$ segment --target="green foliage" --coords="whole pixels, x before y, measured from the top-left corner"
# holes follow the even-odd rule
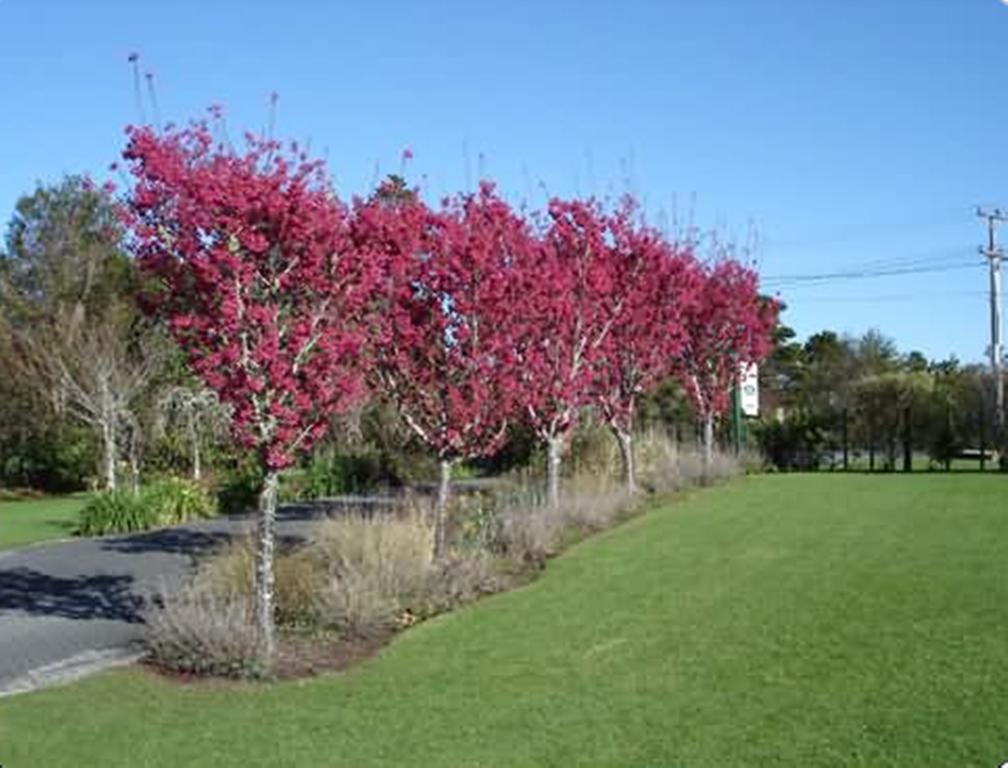
[[[25,320],[49,316],[63,308],[77,307],[87,315],[100,314],[110,305],[131,294],[136,287],[133,266],[121,247],[122,227],[112,198],[79,176],[67,176],[56,184],[38,186],[34,192],[19,199],[7,230],[5,255],[1,277],[12,290],[8,297],[17,296],[9,308],[16,319]]]
[[[136,532],[158,527],[181,524],[192,520],[210,517],[216,514],[217,506],[214,499],[202,486],[185,479],[173,478],[156,483],[137,494],[125,490],[108,491],[97,494],[81,511],[76,533],[83,536],[90,536]]]
[[[181,478],[167,478],[143,490],[141,501],[152,527],[182,524],[191,520],[216,516],[218,510],[217,501],[203,486],[193,481]]]
[[[901,355],[892,341],[873,329],[859,338],[841,337],[829,330],[812,335],[803,345],[790,340],[793,334],[780,333],[777,348],[761,368],[761,405],[763,414],[754,431],[767,458],[779,469],[812,469],[840,464],[845,439],[850,457],[865,453],[874,457],[874,466],[890,470],[912,467],[914,454],[927,452],[933,461],[946,466],[965,449],[976,451],[984,441],[990,447],[993,416],[984,401],[989,401],[993,383],[981,366],[961,366],[956,359],[928,362],[919,351]]]
[[[226,515],[248,514],[256,510],[259,496],[263,483],[262,471],[249,461],[239,463],[237,468],[232,469],[224,473],[217,483],[217,498],[219,511]]]
[[[316,450],[310,458],[305,468],[286,472],[281,476],[280,502],[308,501],[347,494],[367,493],[384,486],[397,486],[402,482],[390,463],[389,457],[375,451],[363,450],[340,451],[330,443]]]
[[[753,423],[752,432],[762,452],[768,461],[779,469],[817,470],[824,460],[827,446],[827,431],[815,415],[803,410],[794,410],[789,412],[780,420],[771,419],[759,420]]]
[[[315,499],[342,494],[366,492],[390,481],[391,475],[381,456],[375,453],[340,453],[330,450],[316,453],[312,458],[305,473],[305,485],[304,498]]]
[[[83,536],[94,536],[118,533],[127,533],[145,530],[151,527],[150,518],[140,496],[128,491],[118,490],[97,493],[81,512],[76,534]]]

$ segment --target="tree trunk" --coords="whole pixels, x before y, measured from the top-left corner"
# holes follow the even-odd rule
[[[704,415],[703,428],[703,479],[705,483],[710,481],[713,464],[714,438],[714,420],[713,413],[708,413]]]
[[[433,539],[433,560],[439,560],[444,556],[446,540],[446,520],[447,510],[450,494],[450,486],[452,462],[446,459],[440,459],[440,477],[435,512]]]
[[[194,438],[192,445],[193,452],[192,461],[192,476],[194,481],[199,482],[202,476],[201,467],[201,458],[199,442],[198,438]]]
[[[912,472],[912,452],[913,448],[912,425],[912,412],[910,406],[905,406],[903,414],[904,424],[903,447],[903,472]]]
[[[558,508],[560,504],[559,475],[560,475],[561,459],[562,438],[558,436],[550,436],[547,441],[547,500],[550,507],[554,509]]]
[[[612,430],[619,444],[623,469],[623,474],[627,492],[632,495],[637,493],[635,458],[634,460],[633,439],[632,433],[613,426]]]
[[[843,410],[842,432],[843,438],[843,468],[845,472],[849,469],[849,457],[848,412],[846,406]]]
[[[131,473],[131,489],[134,496],[139,496],[140,492],[141,437],[139,430],[138,422],[134,419],[130,419],[128,423],[129,435],[129,461]]]
[[[873,430],[871,425],[869,424],[868,436],[869,448],[869,470],[874,473],[875,467],[875,446]]]
[[[131,485],[132,494],[133,493],[135,497],[140,495],[140,464],[138,454],[131,448],[130,457]]]
[[[116,478],[117,446],[114,425],[108,421],[102,422],[102,435],[104,454],[105,489],[111,491],[116,490],[117,485]]]
[[[202,476],[201,467],[201,458],[199,440],[199,433],[195,423],[195,416],[190,414],[189,433],[192,449],[192,477],[194,481],[199,482]]]
[[[272,660],[275,648],[274,595],[274,574],[275,526],[278,483],[278,473],[273,469],[267,473],[259,499],[259,513],[255,570],[255,598],[254,615],[259,638],[260,651],[267,666]]]
[[[985,418],[983,404],[981,402],[979,412],[979,425],[980,459],[979,464],[981,472],[986,470],[986,460],[987,446],[986,441]]]

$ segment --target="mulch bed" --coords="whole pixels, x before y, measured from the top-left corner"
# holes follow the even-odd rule
[[[378,635],[364,638],[342,638],[337,636],[301,635],[289,635],[282,637],[278,646],[273,675],[277,679],[284,680],[311,677],[322,673],[339,671],[376,655],[392,638],[397,632],[389,631]]]

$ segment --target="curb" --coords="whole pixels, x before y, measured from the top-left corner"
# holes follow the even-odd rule
[[[30,671],[26,674],[9,681],[0,681],[0,698],[69,683],[99,671],[135,663],[142,658],[143,654],[128,648],[114,648],[101,651],[88,651],[69,658]]]

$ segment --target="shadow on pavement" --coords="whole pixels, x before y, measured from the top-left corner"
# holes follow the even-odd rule
[[[192,556],[201,556],[217,550],[235,538],[235,533],[226,531],[207,531],[182,528],[166,528],[147,533],[135,534],[125,538],[119,538],[102,541],[101,550],[125,554],[165,553]]]
[[[102,575],[71,577],[56,577],[23,567],[0,571],[0,611],[11,610],[24,612],[33,615],[42,615],[74,619],[108,619],[134,623],[141,622],[142,598],[130,592],[134,577],[122,575]]]

